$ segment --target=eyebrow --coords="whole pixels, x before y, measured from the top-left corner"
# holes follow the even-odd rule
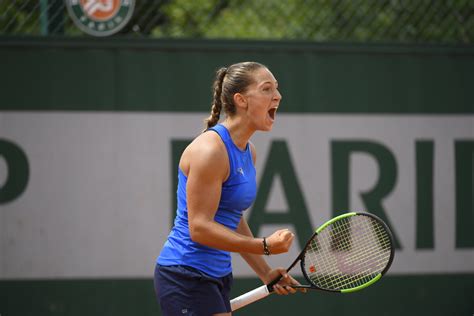
[[[278,81],[273,81],[275,82],[271,81],[266,81],[262,83],[259,85],[263,85],[268,83],[271,84],[275,83],[276,86],[278,86]]]

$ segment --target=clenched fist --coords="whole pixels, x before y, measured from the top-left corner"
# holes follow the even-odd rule
[[[271,254],[279,254],[288,252],[289,248],[290,248],[294,238],[294,234],[290,230],[286,229],[278,230],[268,237],[266,238],[266,242],[269,250]]]

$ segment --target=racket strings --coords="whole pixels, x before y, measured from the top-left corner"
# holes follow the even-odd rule
[[[321,231],[310,244],[306,252],[304,260],[305,272],[316,286],[326,289],[337,290],[353,288],[366,283],[382,272],[390,259],[391,253],[391,238],[383,226],[371,217],[357,215],[339,220]]]
[[[340,287],[346,282],[346,286],[353,287],[355,283],[359,285],[368,281],[382,271],[385,265],[384,264],[380,265],[379,262],[380,260],[372,255],[369,255],[365,252],[357,251],[353,251],[352,255],[342,258],[345,262],[342,268],[338,260],[338,267],[341,272],[346,274],[344,278],[338,277],[335,286]],[[361,234],[360,226],[358,229],[351,229],[352,236],[348,239],[349,235],[345,234],[342,244],[342,249],[347,250],[348,248],[347,243],[356,240],[358,245],[375,246],[369,244],[375,241],[374,238],[368,239],[369,234]],[[339,233],[342,231],[347,231],[347,225],[345,225],[340,228],[335,230]],[[332,250],[339,250],[338,248],[334,249]],[[357,241],[357,236],[360,239]]]
[[[365,278],[372,278],[370,272],[374,272],[374,266],[377,265],[372,257],[367,257],[365,253],[354,251],[356,249],[353,249],[352,256],[346,256],[341,259],[346,261],[341,265],[340,253],[336,258],[337,262],[337,268],[347,275],[344,279],[339,275],[333,277],[329,279],[331,282],[335,282],[335,287],[341,287],[344,281],[352,283],[350,285],[355,282],[364,284],[366,282]],[[350,243],[359,236],[361,230],[360,228],[355,230],[353,229],[350,230],[353,234],[349,240],[350,235],[346,234],[343,238],[339,236],[340,242],[340,247],[335,247],[333,240],[331,243],[331,250],[336,251],[342,249],[346,251],[351,247]],[[344,225],[338,224],[333,230],[337,235],[348,231],[348,224]],[[361,243],[367,245],[371,242],[365,238],[359,238],[358,244]],[[372,264],[367,267],[363,267],[361,259]],[[358,271],[355,271],[356,268],[355,263],[359,263]],[[350,278],[346,278],[348,274]],[[361,256],[366,256],[365,259]]]
[[[360,267],[360,272],[351,276],[337,279],[335,280],[334,285],[338,288],[342,289],[347,288],[352,288],[366,283],[375,277],[384,269],[386,262],[385,258],[380,258],[375,256],[371,256],[373,257],[364,258],[365,260],[372,261],[370,265]]]

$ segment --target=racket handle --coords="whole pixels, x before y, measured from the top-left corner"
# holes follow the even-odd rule
[[[264,298],[270,294],[267,285],[263,285],[251,291],[241,295],[236,298],[232,299],[230,302],[232,311],[235,311],[240,308],[250,304],[256,301]]]

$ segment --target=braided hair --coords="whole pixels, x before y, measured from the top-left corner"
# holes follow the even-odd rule
[[[213,86],[213,98],[211,106],[211,112],[208,118],[205,120],[206,128],[214,127],[218,123],[222,109],[223,108],[226,115],[231,116],[235,114],[236,110],[233,99],[235,93],[244,93],[248,86],[254,82],[252,75],[253,72],[261,68],[268,68],[265,66],[256,62],[241,62],[227,67],[223,67],[217,70]]]

